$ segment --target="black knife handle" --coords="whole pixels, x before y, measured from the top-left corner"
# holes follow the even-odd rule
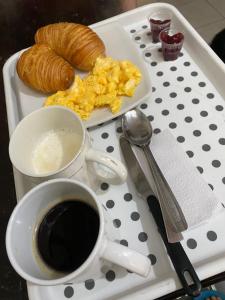
[[[199,296],[201,289],[201,283],[191,263],[180,242],[173,243],[169,243],[167,237],[166,230],[163,219],[161,209],[159,203],[157,199],[154,195],[150,195],[147,199],[148,205],[156,223],[160,234],[162,238],[170,258],[178,276],[185,291],[189,296],[194,297]],[[191,284],[188,283],[188,279],[191,280]]]

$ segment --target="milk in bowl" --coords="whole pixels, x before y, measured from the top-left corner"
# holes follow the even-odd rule
[[[77,153],[80,147],[79,138],[78,134],[71,130],[62,128],[62,129],[51,130],[46,132],[39,138],[32,152],[32,159],[31,159],[34,172],[38,175],[42,175],[54,172],[62,168],[70,162],[73,158],[75,153]]]

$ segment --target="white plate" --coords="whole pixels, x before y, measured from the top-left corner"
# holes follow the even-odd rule
[[[113,22],[106,25],[98,27],[94,29],[104,42],[106,49],[106,55],[118,60],[129,60],[135,64],[140,70],[142,74],[142,80],[137,88],[133,97],[123,97],[123,101],[121,110],[118,113],[114,114],[107,108],[98,109],[94,110],[90,117],[87,121],[84,121],[86,127],[91,127],[112,119],[122,114],[136,106],[142,101],[146,100],[151,94],[151,81],[147,67],[136,48],[134,44],[121,25],[115,22]],[[21,118],[22,118],[43,105],[43,101],[47,96],[28,87],[20,80],[16,73],[16,68],[15,71],[15,89],[17,92],[17,99],[19,103],[16,104],[20,106],[21,114]],[[15,65],[20,53],[15,54],[14,61]],[[76,71],[76,74],[82,75],[83,73]]]

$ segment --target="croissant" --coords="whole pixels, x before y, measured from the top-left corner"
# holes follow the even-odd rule
[[[63,22],[48,25],[38,29],[35,35],[35,42],[49,45],[57,54],[61,56],[65,59],[73,66],[81,70],[86,71],[90,71],[93,67],[96,60],[98,56],[104,56],[105,51],[105,47],[102,41],[94,31],[88,27],[80,24]]]
[[[70,86],[74,79],[74,70],[72,66],[66,61],[55,53],[49,46],[41,44],[34,45],[24,52],[22,54],[19,59],[17,63],[17,72],[20,78],[24,83],[33,88],[39,91],[47,93],[52,93],[61,90],[65,90]]]

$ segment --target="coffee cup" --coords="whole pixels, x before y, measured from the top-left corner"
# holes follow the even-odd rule
[[[9,145],[9,156],[14,167],[25,176],[29,178],[29,181],[35,185],[47,180],[65,177],[67,178],[76,177],[86,178],[86,182],[91,182],[91,179],[97,176],[100,180],[104,180],[110,183],[115,184],[121,183],[126,180],[127,172],[125,167],[121,162],[105,152],[99,151],[92,148],[90,139],[88,133],[79,117],[70,109],[59,106],[43,107],[35,111],[23,118],[17,126],[11,137]],[[87,170],[92,171],[89,175]],[[84,170],[85,176],[81,175]]]
[[[105,265],[114,263],[140,275],[145,277],[149,274],[151,266],[148,257],[116,242],[118,233],[113,226],[107,212],[97,199],[95,193],[86,185],[76,180],[62,179],[54,179],[41,183],[29,191],[21,200],[14,209],[9,220],[6,233],[6,247],[8,256],[11,263],[15,270],[26,280],[38,285],[57,285],[72,282],[79,282],[91,278],[97,278],[102,276],[102,270]],[[70,206],[68,210],[59,210],[59,207],[65,207],[68,202]],[[74,211],[72,205],[76,205]],[[72,258],[72,256],[75,260],[75,264]]]

